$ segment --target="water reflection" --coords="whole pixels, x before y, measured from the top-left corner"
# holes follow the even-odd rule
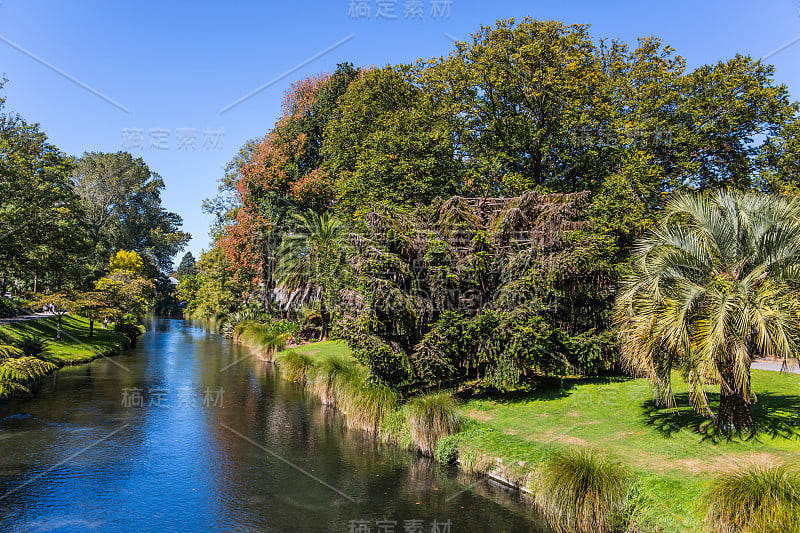
[[[116,358],[129,372],[102,358],[88,365],[63,369],[40,385],[34,397],[0,402],[0,531],[118,531],[134,529],[156,531],[348,531],[351,520],[377,521],[386,518],[397,521],[396,531],[403,531],[403,520],[423,520],[428,532],[433,521],[452,521],[451,531],[540,531],[535,518],[513,493],[483,481],[464,491],[474,480],[405,451],[378,445],[363,433],[344,430],[336,412],[308,398],[298,386],[278,379],[272,366],[252,359],[245,350],[197,326],[180,320],[153,320],[137,348]],[[141,390],[142,406],[125,405],[125,390]],[[209,391],[220,392],[221,406],[206,401]],[[166,391],[161,401],[153,402],[154,390]]]

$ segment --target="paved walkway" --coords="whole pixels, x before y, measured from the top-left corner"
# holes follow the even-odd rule
[[[14,317],[6,318],[0,318],[0,325],[11,324],[11,323],[22,322],[41,319],[54,316],[54,313],[38,313],[23,315],[19,315]]]
[[[0,319],[0,325],[36,320],[54,316],[54,313],[35,313],[33,314],[21,315],[13,317]],[[752,362],[751,368],[761,370],[776,371],[780,371],[783,363],[773,360],[763,359]],[[800,374],[800,366],[794,363],[790,363],[787,367],[787,373]]]
[[[762,359],[752,362],[751,368],[761,370],[780,371],[782,366],[781,362],[773,360]],[[800,374],[800,367],[795,363],[788,363],[786,371],[789,373]]]

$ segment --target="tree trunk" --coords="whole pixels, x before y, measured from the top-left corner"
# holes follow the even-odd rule
[[[61,334],[62,316],[61,314],[57,314],[57,324],[56,339],[59,340],[61,339]]]
[[[93,318],[92,320],[91,318],[89,321],[89,331],[88,336],[91,337],[93,336],[94,322]]]
[[[4,297],[6,292],[7,280],[7,272],[4,271],[2,276],[2,280],[0,283],[0,297]]]
[[[327,312],[325,309],[321,309],[320,315],[321,325],[320,341],[326,340],[327,336],[328,322],[327,316]]]
[[[735,383],[732,362],[721,363],[719,368],[723,382],[720,385],[720,405],[715,424],[719,430],[727,432],[739,432],[753,430],[754,424],[750,407],[750,400]]]

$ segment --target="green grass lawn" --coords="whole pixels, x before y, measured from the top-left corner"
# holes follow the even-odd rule
[[[50,318],[14,323],[0,326],[0,331],[13,339],[31,335],[47,339],[48,343],[48,353],[53,362],[59,365],[87,362],[103,354],[120,349],[125,343],[125,338],[122,334],[109,329],[104,329],[95,323],[93,336],[89,337],[89,322],[86,318],[68,315],[62,318],[62,336],[61,340],[56,340],[56,318]]]
[[[618,378],[600,379],[555,379],[539,384],[530,391],[501,394],[485,394],[465,400],[462,412],[473,421],[459,437],[461,450],[500,459],[521,477],[554,450],[576,447],[590,447],[615,457],[635,473],[638,481],[634,498],[638,505],[636,517],[642,531],[661,531],[673,533],[688,531],[706,531],[702,523],[705,512],[702,496],[715,475],[750,461],[774,459],[800,464],[800,375],[752,370],[752,383],[759,400],[752,406],[758,433],[749,439],[715,437],[710,421],[691,410],[683,380],[676,374],[673,381],[678,405],[677,410],[663,409],[654,403],[650,387],[646,380]],[[346,343],[327,341],[298,347],[293,350],[320,356],[331,353],[349,355]],[[711,392],[712,408],[716,408],[717,395]]]
[[[335,340],[330,340],[302,345],[291,348],[292,351],[313,356],[338,356],[346,358],[352,358],[350,350],[346,342]]]
[[[685,386],[679,376],[675,375],[677,410],[662,409],[653,402],[649,383],[640,379],[567,379],[544,386],[529,392],[487,396],[468,400],[464,405],[465,415],[480,422],[483,431],[467,430],[463,439],[466,446],[481,449],[508,462],[536,463],[551,450],[574,446],[594,448],[617,458],[639,475],[640,496],[648,509],[642,509],[641,524],[667,531],[702,531],[701,521],[705,511],[699,498],[716,474],[754,460],[780,460],[796,462],[800,457],[800,375],[754,370],[752,374],[753,387],[758,395],[758,402],[752,407],[758,433],[751,439],[721,438],[714,435],[710,421],[697,414],[690,408]]]

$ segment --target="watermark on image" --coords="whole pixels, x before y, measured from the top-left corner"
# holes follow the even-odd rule
[[[348,0],[347,7],[348,18],[355,20],[422,20],[426,19],[437,20],[449,19],[451,15],[452,0],[401,0]]]
[[[15,42],[1,35],[0,36],[0,42],[2,42],[64,78],[120,110],[129,114],[129,109],[125,106],[114,100],[63,70]]]
[[[224,388],[214,389],[207,387],[201,396],[196,389],[184,388],[172,390],[163,388],[150,388],[146,389],[133,387],[120,390],[122,395],[121,406],[128,408],[163,407],[175,406],[180,407],[196,407],[200,405],[206,408],[223,408]]]
[[[241,97],[220,109],[219,113],[223,114],[275,84],[306,66],[336,49],[355,38],[355,34],[351,34],[323,49],[284,72],[263,85]]]
[[[386,519],[380,520],[355,519],[349,521],[349,526],[348,533],[453,533],[451,528],[452,524],[450,520],[443,522],[435,519],[429,523],[424,520],[412,519],[399,521]]]
[[[165,128],[152,128],[147,130],[140,128],[122,128],[121,133],[121,147],[126,150],[135,149],[146,150],[168,150],[173,149],[189,151],[200,149],[211,150],[223,150],[224,129],[177,128],[173,130]]]

